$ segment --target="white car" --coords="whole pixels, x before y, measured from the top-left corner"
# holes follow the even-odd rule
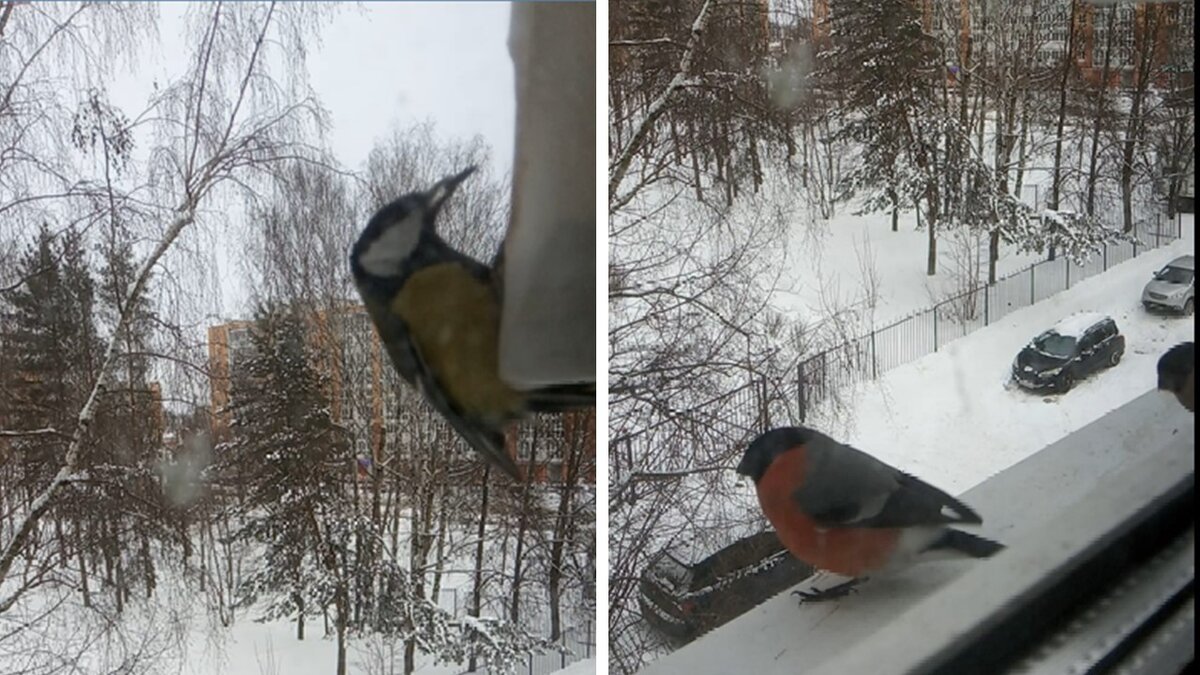
[[[1194,310],[1194,256],[1188,255],[1177,258],[1155,273],[1151,281],[1143,288],[1142,303],[1147,310],[1162,310],[1191,315]]]

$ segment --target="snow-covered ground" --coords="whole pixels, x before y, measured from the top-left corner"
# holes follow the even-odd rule
[[[853,308],[867,313],[876,326],[882,326],[930,306],[955,293],[957,262],[963,251],[952,240],[952,233],[939,237],[938,274],[932,277],[925,275],[928,240],[928,232],[916,229],[916,217],[913,211],[900,213],[897,232],[892,232],[890,215],[886,213],[855,215],[847,211],[836,215],[814,234],[795,231],[789,238],[787,264],[780,291],[775,296],[775,307],[796,318],[815,320],[824,318],[829,309]],[[1014,247],[1004,246],[997,264],[997,274],[1002,277],[1042,260],[1043,256],[1018,253]],[[981,247],[977,252],[986,250],[986,240],[981,240]],[[867,303],[874,301],[873,311],[868,310]]]
[[[787,241],[787,267],[780,282],[783,288],[775,297],[776,308],[798,319],[821,320],[830,308],[865,310],[868,299],[875,303],[868,315],[878,327],[928,307],[958,291],[969,245],[962,232],[944,231],[938,235],[938,273],[930,278],[925,273],[928,244],[928,231],[917,229],[916,211],[901,211],[896,232],[891,231],[891,213],[883,212],[855,215],[853,204],[842,204],[835,215],[824,223],[805,222],[804,216],[796,217]],[[1052,178],[1048,170],[1027,169],[1020,200],[1039,209]],[[1042,255],[1019,252],[1014,246],[1002,245],[997,263],[997,276],[1003,277],[1044,259]],[[799,195],[782,192],[772,199],[794,200],[796,214],[812,212]],[[987,237],[973,237],[976,261],[986,260]],[[986,263],[975,271],[986,275]],[[873,277],[873,284],[863,281]]]

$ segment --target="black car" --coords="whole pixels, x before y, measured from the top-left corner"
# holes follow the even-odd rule
[[[1029,390],[1064,392],[1069,391],[1077,381],[1098,370],[1114,366],[1120,362],[1125,350],[1125,341],[1113,319],[1103,314],[1085,313],[1066,318],[1053,328],[1037,336],[1019,353],[1012,366],[1012,375],[1018,385]]]
[[[791,555],[779,541],[774,531],[769,530],[738,540],[697,562],[687,562],[666,551],[660,553],[642,573],[639,585],[639,601],[643,616],[651,626],[670,637],[685,642],[734,618],[811,576],[814,570]]]

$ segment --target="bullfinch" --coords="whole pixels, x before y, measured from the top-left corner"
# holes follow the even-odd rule
[[[1157,388],[1172,393],[1187,410],[1194,413],[1194,342],[1184,342],[1173,347],[1160,358],[1157,364]]]
[[[760,506],[784,545],[798,560],[851,580],[816,593],[796,592],[806,601],[842,595],[868,575],[892,572],[924,559],[967,557],[986,559],[1004,548],[999,543],[947,526],[953,524],[977,525],[983,521],[976,513],[950,495],[864,453],[807,427],[781,427],[763,433],[749,444],[736,471],[753,479]]]

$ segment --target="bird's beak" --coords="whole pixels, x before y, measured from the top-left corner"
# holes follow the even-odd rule
[[[747,459],[744,457],[739,463],[736,468],[736,473],[740,476],[749,476],[749,468]]]
[[[443,179],[436,184],[429,190],[429,210],[432,215],[436,215],[444,203],[454,192],[459,185],[468,177],[477,170],[477,166],[470,166],[458,173]]]

